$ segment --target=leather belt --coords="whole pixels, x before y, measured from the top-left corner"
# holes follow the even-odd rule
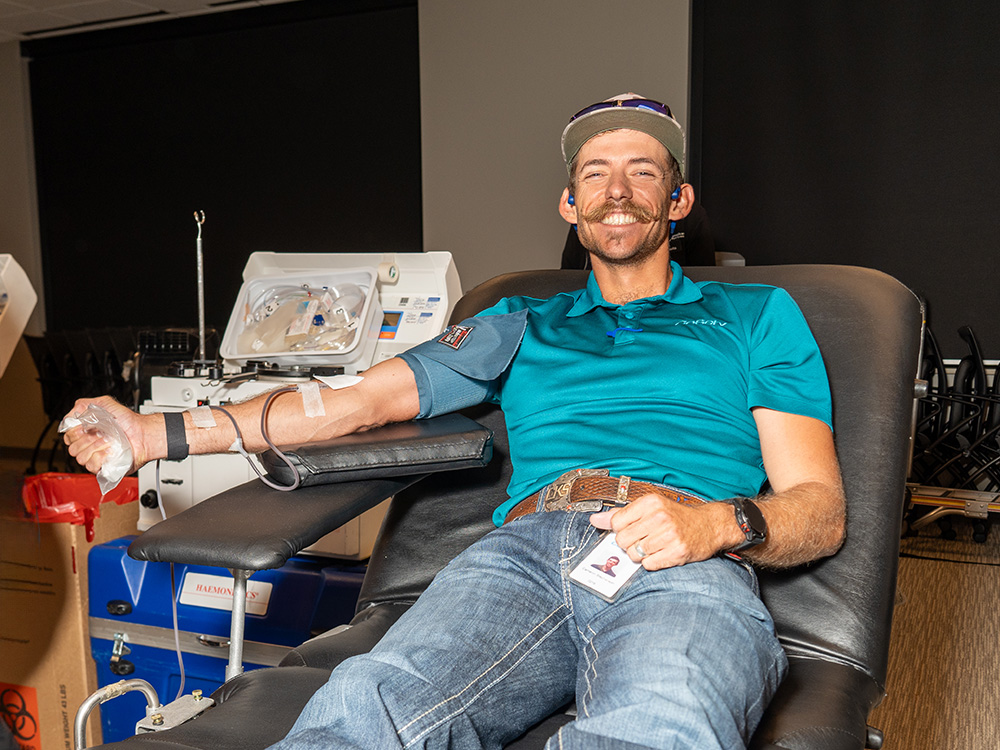
[[[701,505],[706,501],[691,493],[667,486],[632,480],[628,476],[612,477],[608,469],[577,469],[566,473],[536,493],[522,500],[507,513],[505,523],[522,516],[541,511],[565,510],[584,511],[599,511],[606,507],[620,507],[646,494],[656,494],[675,502],[690,506]]]

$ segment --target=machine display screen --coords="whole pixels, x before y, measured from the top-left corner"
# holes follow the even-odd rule
[[[403,313],[400,311],[384,311],[383,316],[383,320],[379,336],[380,339],[394,339],[399,329]]]

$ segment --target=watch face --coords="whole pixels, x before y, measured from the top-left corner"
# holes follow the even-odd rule
[[[766,535],[766,522],[758,506],[751,500],[748,499],[743,501],[743,510],[753,530],[757,535],[762,536]]]

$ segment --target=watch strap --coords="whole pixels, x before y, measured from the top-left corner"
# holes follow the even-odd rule
[[[752,499],[744,497],[734,497],[723,500],[734,507],[736,521],[745,537],[745,541],[729,551],[737,552],[764,542],[767,535],[766,523],[759,509]],[[748,514],[748,505],[752,507],[750,511],[756,517],[752,519]]]

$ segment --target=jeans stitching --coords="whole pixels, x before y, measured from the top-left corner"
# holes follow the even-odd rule
[[[570,544],[571,531],[573,526],[571,517],[568,513],[563,526],[563,543],[560,551],[559,570],[564,603],[569,607],[571,614],[573,611],[573,606],[570,586],[567,573],[570,560],[575,552],[576,547]]]
[[[584,673],[584,680],[586,685],[586,689],[580,699],[578,709],[582,711],[586,717],[590,717],[589,710],[588,701],[593,695],[593,683],[591,676],[596,677],[596,665],[599,655],[594,644],[594,639],[597,634],[592,625],[588,624],[587,629],[591,635],[589,640],[584,637],[582,631],[580,634],[584,643],[583,652],[587,667]],[[588,648],[592,650],[594,655],[593,660],[589,657]]]
[[[575,619],[575,611],[572,598],[572,584],[567,576],[572,564],[573,558],[586,548],[597,529],[589,524],[589,513],[588,524],[583,530],[578,544],[572,546],[571,537],[576,522],[580,517],[579,513],[571,511],[567,513],[566,523],[564,524],[565,534],[563,548],[563,552],[568,554],[560,560],[560,569],[566,602]],[[589,674],[593,665],[588,654],[588,645],[592,645],[592,638],[590,644],[578,624],[577,632],[582,645],[582,652],[588,668],[584,673],[584,679],[587,689],[580,701],[582,705],[577,707],[589,716],[586,704],[587,696],[592,694],[590,678]],[[588,623],[587,628],[593,636],[597,634]]]
[[[508,669],[486,685],[467,702],[458,709],[444,716],[405,743],[404,747],[409,747],[445,722],[472,706],[485,692],[502,680],[563,624],[572,615],[568,614],[561,619],[516,660]],[[456,700],[480,681],[496,667],[502,663],[523,644],[526,639],[556,615],[565,605],[560,605],[522,638],[506,653],[480,674],[466,686],[452,696],[440,702],[412,720],[398,730],[396,734],[400,735],[412,725],[443,706]]]
[[[586,547],[597,529],[589,524],[584,529],[579,541],[576,545],[571,544],[571,538],[574,528],[574,523],[580,516],[579,512],[571,511],[565,511],[566,521],[564,525],[564,536],[559,563],[564,600],[570,611],[574,611],[571,594],[572,588],[568,575],[572,559]]]

